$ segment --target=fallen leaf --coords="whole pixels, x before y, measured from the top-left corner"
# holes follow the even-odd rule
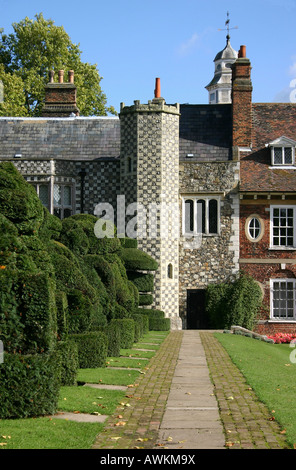
[[[118,415],[117,417],[118,419],[122,419],[124,417],[122,415]]]
[[[0,443],[0,446],[6,446],[8,444],[6,443]]]
[[[117,440],[121,439],[121,437],[111,437],[111,440]]]
[[[191,395],[191,392],[187,392],[184,394]]]
[[[226,399],[228,400],[232,400],[235,399],[231,396],[230,396]]]
[[[286,430],[283,430],[279,433],[282,434],[286,434]]]
[[[169,436],[167,439],[168,443],[169,442],[173,441],[173,438]]]
[[[234,445],[234,443],[232,442],[226,442],[225,446],[228,447],[230,447]]]
[[[122,421],[120,421],[116,423],[115,426],[122,426],[126,425],[126,422]]]

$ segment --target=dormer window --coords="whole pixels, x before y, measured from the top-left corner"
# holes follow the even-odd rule
[[[293,148],[291,147],[274,147],[273,150],[273,165],[292,165],[293,163]]]
[[[268,144],[271,149],[271,164],[273,167],[294,166],[295,162],[295,153],[296,141],[283,136]]]

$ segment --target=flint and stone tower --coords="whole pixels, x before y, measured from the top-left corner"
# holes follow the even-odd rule
[[[153,257],[159,264],[155,277],[154,307],[163,310],[167,316],[171,318],[171,328],[176,329],[182,329],[181,322],[179,315],[179,298],[178,287],[179,265],[179,219],[178,215],[179,193],[179,105],[167,105],[160,93],[160,81],[156,78],[155,98],[146,105],[135,100],[134,105],[127,107],[122,102],[120,111],[121,133],[121,195],[125,196],[126,207],[132,203],[138,203],[138,218],[141,211],[142,217],[137,230],[138,247]]]

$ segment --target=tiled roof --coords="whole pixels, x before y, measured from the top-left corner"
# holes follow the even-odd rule
[[[192,161],[226,161],[230,159],[231,155],[231,141],[232,137],[231,124],[231,105],[227,104],[211,105],[195,105],[184,104],[180,106],[181,117],[180,118],[180,159],[185,160],[188,154],[193,154]]]
[[[257,104],[253,104],[252,110],[253,128],[253,138],[252,136],[253,147],[252,152],[241,157],[240,183],[241,192],[291,192],[296,191],[296,169],[280,169],[271,167],[271,155],[270,148],[265,146],[280,136],[284,136],[296,141],[296,104],[286,103],[262,103]]]
[[[10,158],[16,154],[21,154],[23,158],[45,159],[52,158],[61,158],[67,160],[93,160],[103,158],[113,159],[119,157],[120,151],[120,126],[119,119],[114,117],[90,118],[8,118],[0,118],[0,159]]]

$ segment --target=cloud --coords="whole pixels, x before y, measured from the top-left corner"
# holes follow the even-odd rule
[[[182,43],[177,49],[177,54],[182,57],[183,57],[191,53],[191,51],[195,48],[199,41],[200,37],[196,32],[190,37],[190,38]]]
[[[289,68],[289,75],[293,77],[294,78],[296,78],[296,56],[294,56],[292,57],[293,63]]]
[[[273,102],[290,102],[295,103],[296,101],[296,56],[291,56],[292,63],[289,67],[288,71],[288,75],[290,78],[289,85],[284,88],[277,93],[273,100]]]

